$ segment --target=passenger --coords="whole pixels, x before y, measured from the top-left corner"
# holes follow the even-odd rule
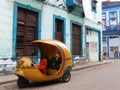
[[[42,59],[41,59],[40,63],[37,67],[42,73],[46,75],[46,72],[47,60],[48,59],[44,58]]]
[[[60,65],[62,62],[62,58],[60,57],[56,60],[55,65],[55,67],[58,71],[60,69]]]

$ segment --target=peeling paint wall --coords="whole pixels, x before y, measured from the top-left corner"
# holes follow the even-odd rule
[[[15,69],[16,65],[16,61],[12,61],[11,59],[0,59],[0,73],[3,74],[8,74],[12,73]]]

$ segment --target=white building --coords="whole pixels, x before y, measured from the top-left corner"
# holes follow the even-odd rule
[[[2,67],[1,72],[5,71],[10,71],[10,70],[14,69],[16,62],[17,57],[24,56],[37,56],[39,57],[38,53],[32,48],[30,42],[36,39],[56,39],[62,41],[70,50],[73,56],[73,62],[77,60],[83,60],[98,61],[102,59],[102,45],[101,41],[102,36],[101,31],[102,33],[101,20],[102,20],[101,13],[101,0],[96,1],[96,0],[65,0],[1,0],[0,7],[1,5],[0,16],[0,35],[1,39],[0,48],[0,67]],[[12,66],[9,70],[6,68],[9,67]]]

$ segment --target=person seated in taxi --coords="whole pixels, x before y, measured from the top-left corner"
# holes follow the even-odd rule
[[[40,61],[39,65],[36,67],[44,74],[48,73],[46,72],[47,70],[46,71],[47,62],[47,58],[42,58]]]

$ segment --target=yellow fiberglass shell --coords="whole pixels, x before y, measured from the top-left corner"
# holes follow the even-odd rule
[[[23,66],[22,67],[24,68],[22,68],[17,65],[16,68],[15,74],[21,76],[22,76],[29,80],[36,82],[41,82],[48,81],[56,79],[61,78],[65,72],[68,68],[68,67],[72,67],[72,58],[69,50],[62,42],[55,40],[36,40],[32,42],[34,45],[38,47],[41,53],[41,57],[44,57],[49,56],[50,59],[52,55],[53,56],[56,55],[62,57],[62,63],[59,70],[55,73],[51,75],[47,76],[49,75],[45,75],[41,73],[30,59],[26,57],[24,57],[20,60],[23,60],[25,62]],[[50,70],[48,71],[52,73],[56,71],[53,70]],[[28,68],[29,66],[31,68]],[[26,66],[27,68],[25,68]]]

